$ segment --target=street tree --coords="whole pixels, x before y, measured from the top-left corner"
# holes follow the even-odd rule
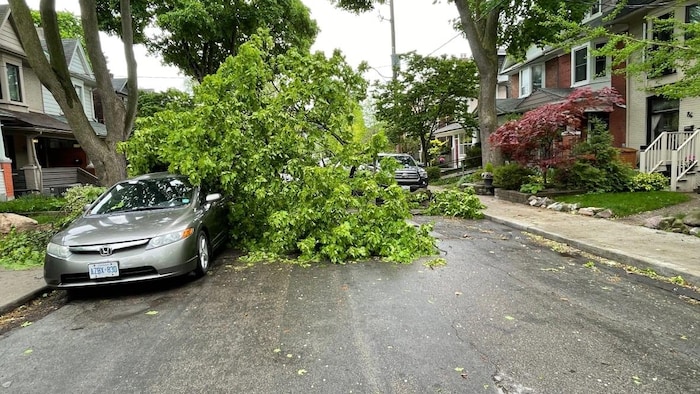
[[[177,67],[186,75],[192,77],[201,82],[205,76],[214,73],[228,56],[236,55],[240,46],[244,43],[260,28],[267,28],[274,39],[273,53],[282,53],[292,47],[308,50],[315,39],[318,29],[316,23],[311,19],[309,9],[299,0],[167,0],[150,7],[140,7],[150,11],[158,31],[154,36],[144,38],[149,51],[162,55],[164,63]],[[140,4],[151,0],[138,0]],[[141,18],[147,19],[148,11]]]
[[[216,73],[204,78],[202,84],[194,87],[194,106],[185,110],[169,109],[138,120],[135,135],[122,147],[128,154],[132,173],[141,173],[160,168],[187,175],[193,182],[222,192],[232,200],[230,219],[232,241],[257,257],[298,253],[302,261],[323,259],[338,262],[380,256],[393,261],[408,262],[418,256],[433,253],[433,242],[426,227],[414,228],[404,220],[410,216],[406,194],[393,180],[393,173],[386,169],[375,172],[351,170],[371,162],[386,141],[380,134],[371,137],[369,142],[353,143],[353,127],[360,116],[359,103],[366,93],[367,83],[359,72],[349,67],[339,52],[328,58],[323,54],[292,49],[283,54],[275,54],[274,38],[263,33],[240,47],[236,56],[228,58]]]
[[[61,38],[75,38],[80,40],[83,47],[87,46],[86,45],[80,20],[80,18],[68,11],[58,11],[56,14],[59,31]],[[31,14],[35,25],[43,28],[40,14],[38,10],[31,10]]]
[[[469,105],[478,95],[478,78],[476,66],[472,60],[446,56],[436,57],[425,57],[412,52],[399,56],[405,65],[397,74],[397,78],[377,85],[375,94],[377,119],[385,123],[387,135],[392,143],[400,143],[404,137],[419,141],[423,155],[422,160],[427,163],[430,159],[428,155],[430,142],[434,137],[435,132],[447,119],[460,124],[467,130],[471,130],[475,124]]]
[[[648,91],[670,98],[700,97],[700,64],[697,60],[700,55],[700,11],[697,7],[689,8],[690,23],[679,17],[662,17],[650,16],[645,19],[653,26],[651,34],[646,37],[635,36],[627,32],[615,32],[610,29],[610,24],[627,5],[627,1],[621,1],[617,8],[606,16],[603,24],[593,25],[585,25],[574,23],[556,15],[552,17],[554,23],[565,28],[552,40],[551,45],[567,49],[584,42],[603,39],[607,41],[604,46],[593,51],[592,56],[605,56],[610,58],[613,72],[641,79],[654,79],[667,74],[672,70],[683,76],[670,83],[660,84],[647,84]]]
[[[193,105],[192,98],[189,94],[173,88],[167,90],[162,92],[144,91],[139,92],[138,103],[138,117],[149,117],[158,112],[164,111],[168,109],[183,110],[190,109]]]
[[[103,185],[110,185],[126,177],[126,156],[116,151],[117,144],[128,139],[131,133],[136,112],[138,89],[136,74],[136,63],[133,51],[133,41],[130,5],[129,0],[121,0],[119,9],[122,16],[121,34],[128,70],[128,92],[130,99],[125,104],[117,95],[112,86],[111,77],[100,42],[95,0],[80,0],[82,28],[84,35],[88,57],[93,68],[99,94],[103,104],[107,134],[104,139],[97,136],[86,115],[72,83],[69,69],[63,49],[57,15],[54,0],[45,0],[40,3],[41,24],[43,28],[48,57],[43,49],[29,8],[24,0],[9,0],[14,20],[29,63],[41,82],[55,98],[69,124],[76,139],[87,154],[94,166],[97,175]]]
[[[499,152],[489,148],[488,137],[497,129],[496,91],[498,72],[498,48],[505,48],[510,56],[521,58],[527,49],[533,45],[545,45],[561,28],[550,20],[550,15],[557,13],[562,5],[560,1],[538,0],[527,2],[512,0],[449,0],[456,5],[459,17],[458,29],[463,31],[468,41],[472,55],[478,69],[480,82],[478,115],[480,138],[483,153],[482,160],[484,165],[489,162],[497,163],[501,161]],[[594,1],[590,0],[567,2],[563,14],[566,20],[580,22]],[[384,0],[337,0],[336,6],[358,12],[370,10],[378,3],[384,3]],[[550,21],[546,26],[542,21]]]

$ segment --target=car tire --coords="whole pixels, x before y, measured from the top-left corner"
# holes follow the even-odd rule
[[[201,232],[197,238],[197,265],[194,272],[197,277],[201,277],[205,275],[209,269],[211,256],[211,251],[206,233]]]

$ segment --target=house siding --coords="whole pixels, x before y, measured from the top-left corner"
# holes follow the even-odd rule
[[[700,122],[697,117],[700,117],[700,97],[695,97],[691,98],[685,98],[680,101],[679,116],[679,131],[683,131],[685,127],[688,127],[694,129],[700,128]]]
[[[11,52],[24,56],[25,53],[19,39],[14,30],[9,20],[4,23],[0,29],[0,46],[5,49]]]
[[[44,113],[51,115],[62,115],[63,113],[60,107],[55,99],[51,93],[42,85],[42,92],[44,108]]]
[[[30,112],[44,112],[42,92],[42,86],[40,81],[34,70],[26,66],[23,69],[25,92],[25,100]]]

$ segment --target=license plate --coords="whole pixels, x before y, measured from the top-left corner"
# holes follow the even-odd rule
[[[106,262],[100,263],[88,264],[89,274],[90,279],[97,279],[102,278],[115,277],[119,276],[119,268],[117,262]]]
[[[407,186],[403,185],[401,186],[403,190],[410,190],[410,186]]]

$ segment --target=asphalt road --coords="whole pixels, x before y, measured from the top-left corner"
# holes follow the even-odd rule
[[[231,251],[220,255],[211,275],[199,280],[182,279],[155,284],[85,292],[46,318],[0,336],[0,393],[33,393],[132,392],[177,393],[217,392],[250,393],[700,393],[700,307],[680,299],[676,294],[630,277],[587,267],[585,257],[564,255],[537,244],[518,231],[486,221],[439,220],[435,227],[447,265],[430,269],[419,262],[409,265],[369,262],[356,264],[303,267],[278,264],[244,265]]]

